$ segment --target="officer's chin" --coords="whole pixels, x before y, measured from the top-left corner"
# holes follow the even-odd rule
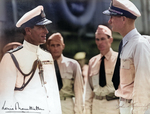
[[[38,44],[41,45],[46,43],[46,39],[44,40],[43,40]]]

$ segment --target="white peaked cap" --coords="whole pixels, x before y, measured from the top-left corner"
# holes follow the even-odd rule
[[[51,23],[53,22],[47,19],[46,18],[44,11],[44,9],[42,5],[40,5],[35,8],[24,14],[19,20],[16,24],[16,27],[29,27],[37,25],[46,25]]]

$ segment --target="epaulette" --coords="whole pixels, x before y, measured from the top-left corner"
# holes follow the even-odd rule
[[[19,46],[16,48],[9,51],[7,52],[9,53],[13,53],[23,48],[22,44],[21,46]]]

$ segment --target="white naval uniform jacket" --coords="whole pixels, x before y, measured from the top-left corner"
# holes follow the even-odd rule
[[[38,46],[33,45],[29,43],[26,41],[24,41],[23,46],[23,48],[13,53],[15,56],[19,64],[21,70],[26,74],[30,72],[32,68],[33,63],[37,58],[37,57],[41,60],[43,64],[44,76],[44,80],[45,84],[42,88],[41,81],[39,75],[39,70],[37,67],[33,77],[27,86],[21,91],[14,91],[15,86],[16,87],[21,87],[22,83],[23,83],[24,77],[18,70],[15,65],[9,53],[5,54],[0,64],[0,114],[1,114],[12,111],[11,113],[19,112],[24,111],[29,113],[29,114],[34,112],[36,114],[38,113],[43,114],[62,114],[61,112],[61,108],[59,94],[58,88],[55,71],[54,69],[53,60],[50,54],[44,51]],[[27,81],[28,77],[26,80]]]
[[[73,108],[71,109],[73,109],[75,114],[82,114],[83,110],[83,79],[81,69],[79,63],[75,60],[65,57],[62,54],[61,57],[57,59],[58,64],[62,80],[63,84],[63,86],[60,91],[60,97],[75,97],[75,103]],[[68,114],[67,109],[65,110],[66,114]],[[68,104],[63,104],[66,105]]]
[[[144,114],[145,110],[147,110],[148,107],[150,103],[150,45],[147,39],[143,38],[138,32],[135,28],[126,35],[123,39],[123,44],[122,51],[120,56],[121,60],[120,73],[120,84],[118,90],[115,91],[115,95],[119,97],[122,97],[126,99],[132,99],[132,105],[133,111],[132,109],[132,114]]]
[[[85,93],[86,91],[85,96],[85,107],[84,112],[85,114],[89,114],[93,113],[91,112],[93,108],[92,109],[92,104],[94,96],[94,95],[99,96],[105,96],[109,94],[114,92],[115,91],[112,81],[111,82],[113,74],[115,65],[117,58],[118,53],[114,51],[110,48],[109,52],[105,55],[104,63],[105,63],[106,82],[106,86],[102,87],[99,84],[99,71],[101,62],[101,58],[104,56],[101,54],[99,54],[91,58],[89,62],[88,79],[87,84],[86,82]]]

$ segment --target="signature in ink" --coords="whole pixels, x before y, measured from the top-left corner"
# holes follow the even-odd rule
[[[6,101],[5,101],[1,109],[6,111],[6,113],[15,113],[13,112],[18,113],[18,112],[27,113],[33,113],[33,112],[30,111],[34,111],[34,112],[35,113],[37,113],[41,114],[41,112],[35,112],[35,111],[41,111],[45,110],[43,109],[38,106],[30,106],[26,108],[20,106],[19,102],[16,102],[14,105],[14,107],[7,107],[6,105]]]

